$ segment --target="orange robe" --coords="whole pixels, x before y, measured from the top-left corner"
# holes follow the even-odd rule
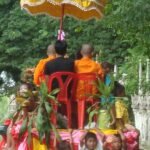
[[[51,60],[55,59],[55,56],[49,56],[49,57],[45,59],[41,59],[37,65],[34,72],[34,84],[38,86],[40,85],[40,76],[41,78],[44,72],[44,68],[46,63]]]
[[[97,63],[90,58],[89,57],[85,57],[83,58],[79,59],[81,60],[76,60],[75,63],[75,72],[78,73],[95,73],[101,75],[102,75],[102,71],[103,73],[101,65],[98,63]]]
[[[101,65],[98,63],[97,63],[90,58],[89,57],[85,57],[83,58],[75,61],[75,72],[78,73],[93,73],[99,75],[101,77],[103,77],[103,71]],[[88,94],[95,94],[97,93],[97,89],[94,84],[93,82],[92,84],[94,85],[91,86],[91,81],[92,82],[91,80],[90,83],[86,83],[86,85],[84,81],[78,81],[78,83],[76,93],[76,99],[79,100],[77,99],[82,99],[82,97],[86,97],[83,95]],[[92,87],[90,88],[92,88],[91,92],[92,90],[92,93],[85,93],[85,86],[88,87],[90,86]],[[96,81],[93,81],[94,82]]]

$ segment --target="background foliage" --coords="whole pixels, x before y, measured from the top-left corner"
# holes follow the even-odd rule
[[[8,107],[8,97],[0,95],[0,106],[2,106],[4,107],[1,107],[0,112],[0,124],[3,123],[3,119],[8,117],[9,116]]]
[[[80,49],[80,45],[85,42],[89,42],[94,44],[96,51],[101,54],[100,61],[108,61],[116,63],[120,66],[122,72],[126,73],[130,76],[137,76],[137,68],[133,73],[133,69],[138,66],[138,59],[141,57],[149,57],[150,55],[150,6],[149,0],[110,0],[105,10],[105,17],[101,20],[92,20],[85,22],[80,21],[70,17],[66,17],[64,21],[64,29],[67,35],[67,39],[69,48],[69,54],[73,57],[75,52]],[[47,47],[49,43],[54,42],[56,38],[56,34],[59,26],[59,20],[57,20],[47,16],[31,16],[24,11],[20,9],[19,0],[0,0],[0,67],[0,71],[4,70],[11,74],[16,81],[18,82],[21,70],[27,67],[35,66],[37,62],[40,58],[45,57],[46,46]],[[135,79],[134,82],[138,82]],[[135,84],[130,86],[135,86]]]

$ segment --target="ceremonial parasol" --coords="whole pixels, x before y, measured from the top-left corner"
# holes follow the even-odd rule
[[[26,9],[29,13],[34,15],[41,14],[47,14],[54,17],[59,18],[60,18],[60,35],[61,35],[63,23],[63,16],[72,16],[79,19],[84,20],[88,20],[94,18],[100,19],[103,15],[103,11],[106,0],[21,0],[21,8]]]

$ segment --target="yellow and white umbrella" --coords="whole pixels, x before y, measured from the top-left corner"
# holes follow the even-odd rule
[[[54,17],[59,18],[61,18],[60,29],[61,30],[62,30],[63,16],[72,16],[79,19],[84,20],[88,20],[93,18],[100,19],[103,15],[103,10],[106,3],[106,0],[21,0],[21,8],[26,9],[29,13],[34,15],[43,14],[47,14]]]

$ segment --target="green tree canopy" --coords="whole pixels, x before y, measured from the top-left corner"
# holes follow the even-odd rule
[[[121,64],[128,59],[133,56],[150,56],[150,41],[149,43],[150,35],[150,5],[149,0],[110,0],[106,7],[105,12],[105,17],[101,20],[92,20],[84,22],[75,19],[70,17],[65,17],[64,22],[64,29],[66,33],[66,38],[68,42],[68,46],[69,54],[72,55],[80,48],[81,44],[85,42],[89,42],[93,44],[97,52],[101,51],[101,56],[100,60],[103,61],[107,60],[114,63],[115,62]],[[35,66],[39,59],[45,56],[45,52],[48,45],[56,40],[56,36],[59,25],[59,20],[54,19],[54,18],[42,15],[38,16],[32,16],[20,8],[19,1],[13,0],[1,0],[0,3],[0,57],[0,71],[5,70],[13,75],[14,79],[18,80],[19,75],[21,70],[27,67]]]

